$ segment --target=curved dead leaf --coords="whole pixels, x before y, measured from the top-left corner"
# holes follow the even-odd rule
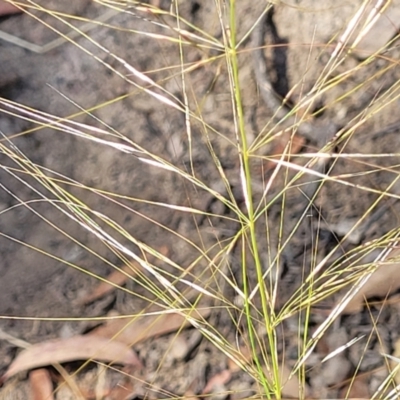
[[[11,14],[20,13],[21,11],[20,9],[9,3],[0,0],[0,16],[10,15]]]
[[[119,270],[115,270],[111,272],[108,276],[105,281],[100,282],[94,289],[79,301],[80,304],[85,305],[93,302],[101,298],[110,293],[117,288],[125,284],[127,280],[132,278],[138,274],[138,272],[143,271],[143,268],[137,262],[131,262],[133,263],[124,266]]]
[[[105,325],[97,328],[90,332],[88,336],[95,337],[101,337],[111,339],[115,337],[118,341],[131,346],[155,336],[159,336],[174,332],[183,327],[191,325],[188,318],[178,313],[167,313],[160,315],[144,315],[132,321],[128,321],[125,319],[120,319],[112,320]],[[207,318],[210,313],[210,309],[197,309],[190,312],[191,317],[199,319]]]
[[[295,155],[299,153],[305,144],[305,139],[300,136],[292,137],[292,132],[288,132],[283,134],[275,144],[271,151],[271,154],[280,155],[284,152],[287,145],[289,141],[291,141],[290,152],[285,159],[291,155]],[[272,169],[276,168],[276,163],[266,160],[263,163],[261,168],[256,171],[259,173],[263,173],[264,175]]]
[[[51,340],[33,345],[29,348],[21,352],[11,364],[2,378],[3,381],[20,372],[44,366],[74,361],[81,360],[96,360],[134,366],[135,367],[141,367],[141,363],[134,351],[124,344],[116,341],[111,341],[105,338],[92,336],[83,336],[79,335],[66,339],[59,339]]]
[[[231,371],[227,369],[228,370],[224,370],[217,374],[212,377],[211,378],[207,383],[202,392],[202,394],[207,394],[211,393],[217,388],[225,387],[223,386],[230,381],[232,374],[231,376]]]
[[[53,387],[48,369],[41,368],[30,372],[29,376],[29,380],[31,388],[31,395],[33,400],[54,400],[53,391]]]
[[[296,399],[300,398],[300,394],[306,398],[310,397],[310,387],[306,384],[301,384],[299,379],[297,375],[291,375],[291,371],[285,364],[280,367],[280,382],[282,390],[282,395],[286,398],[291,398]],[[270,373],[266,372],[267,379],[273,379]]]
[[[347,314],[356,313],[362,310],[364,302],[364,300],[373,297],[379,297],[384,298],[400,288],[400,263],[397,261],[392,261],[388,260],[380,265],[364,285],[355,295],[343,310],[343,313]],[[391,258],[398,255],[399,250],[397,249],[391,253]]]
[[[364,376],[358,376],[354,379],[350,379],[340,391],[339,398],[348,399],[367,399],[371,398],[369,388],[367,376],[363,375]]]
[[[79,300],[79,304],[84,305],[91,303],[101,298],[110,293],[117,288],[123,285],[130,279],[131,279],[139,274],[144,272],[144,269],[137,261],[133,260],[130,263],[124,266],[120,269],[116,269],[109,274],[106,279],[95,286],[94,289],[81,299]],[[170,250],[165,246],[161,246],[158,251],[164,256],[168,256]],[[152,263],[155,259],[155,257],[151,255],[148,255],[147,261]]]

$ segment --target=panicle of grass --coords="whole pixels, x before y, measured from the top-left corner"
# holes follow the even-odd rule
[[[146,272],[133,280],[147,291],[145,296],[124,287],[110,283],[127,293],[157,304],[161,309],[160,313],[178,312],[185,316],[208,340],[260,383],[264,397],[280,399],[283,395],[280,378],[282,363],[278,349],[277,330],[284,320],[294,315],[304,316],[304,334],[299,334],[302,344],[299,358],[292,372],[305,381],[305,363],[319,340],[337,319],[343,309],[368,279],[379,262],[398,239],[400,230],[395,230],[369,244],[357,247],[337,260],[331,260],[334,254],[383,199],[400,197],[391,191],[400,176],[392,166],[394,178],[385,191],[353,182],[352,178],[380,172],[384,167],[370,164],[370,171],[335,175],[332,169],[326,172],[315,171],[314,166],[323,159],[360,161],[367,157],[390,158],[399,154],[364,154],[340,152],[332,152],[335,145],[344,144],[372,118],[399,98],[399,81],[378,94],[368,106],[337,133],[334,139],[320,150],[295,156],[308,161],[303,166],[290,159],[291,140],[279,158],[261,157],[276,165],[269,180],[263,183],[263,195],[255,203],[253,186],[255,179],[251,163],[260,157],[258,152],[269,143],[279,139],[286,128],[283,121],[265,123],[267,132],[260,132],[251,143],[246,130],[238,59],[250,30],[242,37],[238,37],[236,2],[231,0],[226,4],[215,3],[215,9],[222,33],[221,41],[180,17],[178,2],[173,10],[165,11],[153,6],[131,1],[96,1],[114,12],[145,20],[163,30],[162,34],[122,28],[104,20],[92,21],[49,10],[30,0],[27,6],[14,2],[29,15],[58,34],[61,40],[77,47],[132,87],[129,97],[144,93],[169,109],[180,112],[184,117],[190,169],[185,167],[144,147],[94,116],[96,110],[121,100],[125,95],[91,108],[81,107],[68,98],[79,110],[76,114],[62,117],[53,115],[4,99],[0,99],[1,112],[31,123],[34,128],[0,140],[0,152],[17,166],[0,165],[2,170],[31,190],[36,200],[25,201],[0,182],[0,187],[13,197],[18,204],[0,212],[0,216],[16,207],[25,207],[67,238],[115,269],[119,268],[47,218],[32,205],[46,203],[93,235],[121,260],[135,260]],[[144,199],[113,193],[81,183],[50,169],[37,165],[26,157],[11,141],[19,135],[25,135],[49,127],[55,132],[67,134],[135,157],[149,168],[173,175],[220,201],[235,216],[218,215],[191,206]],[[300,287],[280,309],[276,311],[276,299],[279,281],[274,270],[300,224],[313,204],[315,193],[293,228],[293,232],[283,239],[283,230],[286,196],[290,189],[301,185],[300,178],[308,176],[319,182],[319,187],[330,183],[374,194],[377,198],[361,218],[321,261],[315,262],[309,275],[303,277]],[[374,55],[348,70],[339,72],[339,68],[372,26],[388,2],[379,1],[365,20],[366,0],[344,30],[327,64],[311,90],[303,95],[289,115],[295,115],[300,109],[310,109],[322,96],[359,73],[371,62]],[[144,36],[149,39],[177,45],[180,62],[167,68],[143,73],[117,54],[92,38],[86,25],[77,27],[77,21]],[[235,140],[228,138],[203,118],[199,100],[192,105],[188,74],[196,69],[224,60],[228,76]],[[101,197],[114,205],[151,222],[176,240],[190,246],[195,256],[191,263],[180,265],[151,245],[142,242],[102,211],[93,209],[69,190],[73,188]],[[226,240],[215,239],[215,244],[207,248],[134,209],[134,204],[145,204],[192,216],[214,217],[237,222],[240,228]],[[240,351],[212,323],[191,317],[190,310],[203,299],[230,313],[235,326],[243,331],[243,321],[247,324],[242,338],[251,349],[253,362],[246,361]],[[193,123],[202,126],[204,141],[227,194],[222,194],[196,176],[194,164]],[[211,133],[228,142],[235,148],[239,166],[238,176],[245,205],[244,211],[233,194],[230,181],[212,144]],[[277,255],[273,256],[269,231],[266,236],[269,265],[267,269],[263,266],[261,245],[257,227],[280,198],[282,203],[279,245]],[[312,307],[349,284],[352,288],[311,336],[307,331]],[[339,102],[361,91],[397,64],[393,62],[342,95],[334,101]],[[1,233],[5,237],[44,254],[101,281],[107,280],[67,260]],[[234,248],[240,248],[243,286],[239,286],[231,276],[230,257]],[[50,15],[70,29],[73,34],[63,34],[37,17],[34,11],[40,11]],[[188,48],[196,48],[203,56],[201,61],[187,63],[185,56]],[[173,79],[179,79],[182,94],[178,96],[167,89],[166,83]],[[224,286],[231,287],[242,302],[242,306],[235,305],[224,293]],[[271,187],[282,173],[286,177],[283,189],[270,196]],[[362,265],[363,256],[379,248],[382,253],[371,263]],[[161,268],[140,256],[138,252],[154,257],[169,268]],[[125,73],[98,56],[92,48],[108,55]],[[383,393],[393,381],[395,370],[391,372],[377,393]],[[81,115],[90,116],[100,127],[75,121]],[[150,76],[159,71],[170,72],[167,78],[157,81]],[[192,272],[205,263],[210,274]],[[257,284],[252,288],[247,278],[251,273],[257,277]],[[260,326],[266,331],[267,345],[259,335]],[[305,120],[301,117],[291,128],[294,132]],[[362,22],[363,27],[354,40],[352,36]],[[90,46],[78,41],[78,37],[84,38]],[[207,56],[210,49],[219,55]],[[134,252],[125,242],[140,250]],[[60,321],[78,319],[56,318]],[[133,319],[133,315],[122,316]]]

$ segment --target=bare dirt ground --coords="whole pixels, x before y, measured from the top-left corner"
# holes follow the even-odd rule
[[[225,196],[220,175],[207,146],[211,145],[220,160],[238,201],[241,197],[229,82],[223,55],[187,46],[185,61],[192,64],[214,55],[217,60],[194,69],[187,77],[190,106],[199,108],[202,120],[192,122],[192,154],[189,158],[185,115],[134,87],[135,77],[106,48],[181,99],[180,57],[178,45],[142,33],[166,34],[161,27],[148,22],[149,15],[132,8],[132,13],[117,13],[108,19],[109,26],[96,26],[84,37],[73,38],[79,46],[68,42],[40,54],[11,43],[0,41],[0,97],[63,118],[76,114],[74,121],[120,133],[143,148],[189,170],[193,166],[197,178]],[[147,307],[152,294],[129,280],[126,291],[117,290],[89,304],[79,301],[91,292],[98,281],[83,271],[105,277],[112,271],[111,264],[123,265],[121,255],[111,251],[102,241],[41,197],[53,195],[31,177],[14,170],[18,165],[3,152],[0,156],[0,265],[0,315],[7,317],[35,317],[27,320],[4,318],[0,322],[2,332],[32,343],[86,333],[97,324],[86,321],[89,317],[134,314]],[[189,266],[199,255],[192,244],[206,250],[238,230],[238,224],[221,218],[197,216],[149,204],[140,200],[185,206],[229,216],[229,212],[205,190],[196,189],[175,174],[145,164],[137,157],[57,129],[38,127],[27,114],[3,105],[0,111],[0,132],[25,156],[40,167],[66,178],[62,186],[87,205],[110,218],[141,242],[165,252],[176,264]],[[340,159],[330,165],[331,173],[357,185],[353,187],[326,181],[315,201],[306,225],[296,231],[282,261],[281,301],[287,300],[302,278],[304,267],[322,260],[379,197],[379,191],[391,190],[393,199],[383,198],[363,221],[364,225],[329,258],[329,264],[355,247],[381,236],[399,226],[398,184],[394,184],[398,169],[396,157],[379,158],[372,155],[395,153],[400,145],[397,128],[381,131],[398,122],[397,99],[355,130],[352,135],[337,144],[336,152],[370,154],[364,159]],[[258,392],[258,386],[246,373],[230,368],[228,358],[196,333],[195,329],[138,343],[135,349],[144,366],[140,378],[130,379],[107,369],[107,387],[126,386],[125,397],[112,391],[100,398],[159,398],[201,394],[210,379],[229,370],[229,379],[221,379],[212,391],[225,393],[212,398],[246,398]],[[334,7],[322,7],[318,0],[306,0],[300,6],[276,5],[272,20],[275,32],[266,36],[266,56],[275,90],[282,96],[295,87],[290,99],[294,104],[315,85],[336,43],[326,45],[356,11],[361,2],[334,2]],[[319,347],[311,360],[308,381],[314,398],[335,398],[341,396],[339,390],[357,368],[365,381],[366,398],[375,390],[385,375],[383,353],[392,353],[399,335],[400,310],[395,302],[381,312],[379,307],[343,317],[334,335]],[[367,109],[377,95],[389,89],[400,77],[399,69],[392,62],[400,57],[395,42],[389,53],[363,66],[358,72],[323,95],[313,111],[326,108],[313,122],[319,126],[332,121],[338,129],[356,126],[361,111]],[[271,118],[271,111],[265,107],[254,78],[250,37],[245,40],[239,60],[246,126],[249,137],[256,137]],[[29,15],[23,14],[1,19],[0,30],[42,47],[61,36]],[[222,33],[213,2],[180,1],[180,15],[212,36],[222,38]],[[95,20],[108,11],[106,7],[84,0],[64,2],[53,0],[38,3],[62,12]],[[304,209],[304,196],[297,187],[287,191],[284,237],[288,237]],[[255,24],[264,7],[244,1],[238,1],[239,38]],[[23,373],[6,382],[0,392],[0,398],[29,399],[29,385]],[[208,317],[233,345],[237,341],[236,329],[228,313],[217,312]],[[298,321],[288,321],[285,334],[287,363],[292,366],[297,357]],[[328,352],[360,334],[368,335],[335,363],[318,363]],[[88,398],[99,385],[100,367],[88,366],[80,378],[82,387],[90,387]],[[19,350],[11,340],[0,340],[1,368],[4,372]],[[45,12],[33,10],[32,14],[65,35],[73,29]],[[277,237],[282,205],[281,199],[272,207],[267,224],[272,237]],[[213,281],[212,270],[203,275],[204,260],[195,266],[193,278]],[[121,195],[117,203],[86,189],[83,185]],[[352,56],[334,72],[338,74],[360,65],[361,60]],[[307,138],[302,144],[303,152],[314,152],[319,142]],[[240,254],[237,249],[231,254],[233,275],[239,271]],[[75,398],[65,386],[56,393],[56,399]],[[134,251],[141,253],[122,233],[117,239]],[[379,321],[379,327],[369,337],[373,318]],[[271,144],[259,150],[263,156],[274,150]],[[261,172],[254,188],[261,187],[264,177]],[[169,1],[159,1],[161,9],[168,10]],[[179,240],[167,228],[192,241]],[[72,25],[82,27],[83,21],[70,19]],[[355,89],[372,76],[371,82],[359,90]],[[214,128],[205,135],[205,124]],[[235,297],[227,288],[225,296]],[[315,326],[322,316],[315,315]],[[66,368],[70,374],[75,364]]]

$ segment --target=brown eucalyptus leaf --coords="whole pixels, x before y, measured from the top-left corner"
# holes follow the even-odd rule
[[[291,376],[291,372],[286,365],[281,365],[279,371],[280,369],[280,381],[282,389],[282,394],[284,398],[289,397],[287,398],[299,399],[301,395],[306,397],[310,396],[310,388],[307,384],[301,385],[299,380],[296,374]],[[267,378],[273,379],[270,373],[267,372]]]
[[[115,270],[110,273],[107,277],[105,281],[100,282],[92,291],[82,298],[79,302],[80,304],[85,305],[93,302],[99,299],[112,292],[116,288],[125,284],[127,280],[137,275],[138,272],[144,270],[138,263],[134,262],[131,264],[123,266],[120,270]]]
[[[51,340],[36,344],[22,351],[11,364],[2,378],[3,381],[20,372],[40,367],[56,364],[74,361],[91,359],[106,362],[110,362],[138,367],[143,366],[134,351],[124,344],[115,340],[111,341],[105,338],[91,335],[79,335],[66,339],[59,339]]]
[[[379,297],[384,298],[400,288],[400,261],[387,259],[388,260],[380,264],[375,271],[364,285],[355,295],[342,312],[348,314],[360,312],[363,309],[364,300],[373,297]],[[397,248],[390,256],[390,258],[397,257],[399,256]]]
[[[101,282],[95,286],[93,290],[81,299],[80,298],[79,304],[85,305],[93,302],[103,297],[117,288],[123,285],[131,278],[136,276],[140,272],[144,271],[143,267],[136,261],[132,261],[131,263],[113,271],[107,276],[106,281]],[[158,251],[161,255],[168,256],[169,250],[167,246],[161,246]],[[148,261],[153,262],[155,257],[151,255],[148,256]]]
[[[295,137],[291,138],[292,134],[293,133],[289,132],[282,135],[277,141],[271,151],[271,154],[280,157],[285,150],[289,141],[291,141],[290,150],[289,152],[291,156],[298,154],[305,144],[305,139],[300,136]],[[257,171],[259,173],[263,173],[265,174],[276,167],[276,163],[265,160],[262,165],[261,170]]]
[[[115,339],[129,346],[132,346],[140,342],[153,337],[163,335],[174,332],[181,328],[191,325],[187,317],[177,313],[165,313],[160,315],[143,315],[131,321],[124,319],[118,319],[110,321],[104,325],[97,328],[87,335],[90,336],[101,337],[111,339]],[[191,311],[190,315],[194,318],[199,319],[207,318],[210,313],[210,309],[197,309]]]
[[[224,387],[224,385],[230,381],[232,375],[230,370],[226,369],[217,374],[210,378],[210,379],[207,383],[202,392],[202,394],[206,394],[213,393],[216,387],[217,388]]]
[[[10,15],[11,14],[20,13],[21,11],[20,9],[9,3],[4,1],[0,0],[0,16]]]
[[[249,347],[247,346],[240,346],[238,354],[236,354],[234,358],[228,358],[227,364],[229,369],[232,373],[236,373],[242,369],[242,365],[245,365],[251,362],[253,356]],[[237,362],[235,361],[233,360],[237,360]]]
[[[49,370],[42,368],[34,370],[29,373],[29,380],[31,388],[31,396],[33,400],[54,400],[53,389],[52,381],[51,380]]]
[[[348,399],[352,399],[356,398],[361,399],[369,399],[370,397],[368,381],[367,377],[364,375],[362,376],[358,376],[354,379],[349,380],[349,382],[341,389],[339,393],[340,393],[339,398]]]

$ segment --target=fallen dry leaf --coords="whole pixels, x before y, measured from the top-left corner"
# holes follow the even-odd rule
[[[159,315],[145,315],[138,317],[132,321],[128,321],[125,319],[120,319],[112,320],[104,325],[97,328],[90,332],[87,336],[94,337],[101,337],[111,339],[116,338],[119,342],[124,343],[129,346],[132,346],[151,337],[159,336],[174,332],[183,327],[190,326],[188,318],[177,313],[166,313]],[[200,309],[198,310],[193,310],[190,314],[193,318],[200,319],[209,317],[210,309]]]
[[[199,385],[199,376],[196,376],[194,379],[187,388],[184,394],[183,398],[189,400],[200,400],[199,398],[196,394],[196,389]]]
[[[239,351],[240,356],[236,355],[235,354],[235,359],[238,359],[238,362],[235,362],[232,358],[228,358],[228,369],[233,373],[240,371],[242,369],[240,365],[244,365],[248,364],[252,360],[253,356],[248,346],[240,346]]]
[[[386,261],[381,263],[365,284],[355,295],[343,310],[343,312],[348,314],[360,312],[363,308],[364,300],[373,297],[379,297],[384,298],[400,288],[400,264],[397,259],[393,260],[394,257],[399,257],[400,249],[395,249]]]
[[[202,394],[206,394],[213,393],[216,387],[217,388],[224,387],[225,384],[228,383],[231,378],[231,372],[228,370],[224,370],[219,373],[210,378],[210,379],[207,383],[202,392]]]
[[[358,376],[353,380],[347,383],[340,391],[339,398],[346,399],[350,398],[369,399],[370,397],[368,381],[366,375]]]
[[[91,389],[81,388],[80,386],[79,390],[81,395],[82,400],[96,400],[100,398],[101,399],[110,399],[109,394],[111,393],[109,389],[106,388],[104,391],[100,392],[96,392],[95,390]],[[122,399],[124,399],[123,396]]]
[[[53,391],[53,387],[49,371],[46,369],[42,368],[34,370],[29,373],[29,379],[31,390],[31,396],[32,400],[54,400]]]
[[[193,391],[189,390],[187,391],[186,391],[183,397],[186,400],[199,400],[199,396],[198,398]]]
[[[292,372],[284,365],[280,367],[280,374],[281,372],[280,378],[282,389],[282,396],[297,399],[300,397],[300,394],[305,397],[310,397],[310,389],[307,384],[301,385],[297,375],[290,376]],[[266,377],[268,378],[269,373]],[[301,391],[302,388],[302,393]]]
[[[120,364],[131,365],[137,367],[142,367],[141,363],[134,351],[124,344],[117,341],[113,341],[100,337],[86,335],[84,336],[79,335],[66,339],[59,339],[51,340],[33,345],[29,348],[21,352],[11,364],[2,378],[2,382],[19,372],[41,367],[56,364],[80,360],[88,360],[92,359],[107,362],[112,362]]]
[[[127,280],[137,275],[138,271],[143,271],[143,269],[137,262],[132,262],[132,263],[123,267],[119,270],[115,270],[107,276],[107,282],[103,281],[98,284],[91,293],[89,293],[85,296],[79,301],[80,304],[85,305],[93,302],[103,297],[107,294],[112,292],[116,288],[125,284]]]
[[[21,12],[20,9],[11,4],[0,0],[0,16],[10,15],[11,14],[19,13]]]
[[[277,143],[275,143],[271,151],[271,154],[280,155],[284,152],[288,142],[290,139],[292,142],[290,148],[290,155],[294,155],[300,152],[303,147],[305,143],[305,139],[301,136],[296,136],[291,139],[292,133],[288,132],[283,134],[280,138],[277,139]],[[261,169],[264,175],[269,171],[276,167],[276,163],[267,160],[263,162]],[[257,172],[261,173],[261,171]]]
[[[115,270],[109,274],[106,278],[107,282],[103,281],[98,284],[91,293],[89,293],[78,302],[82,305],[85,305],[93,302],[103,297],[107,294],[113,291],[114,289],[123,285],[131,278],[135,276],[140,272],[143,272],[143,268],[137,261],[133,261],[129,264],[124,266],[119,270]],[[158,252],[164,256],[168,256],[169,250],[167,246],[161,246]],[[149,262],[153,262],[155,257],[149,254],[148,259]]]

